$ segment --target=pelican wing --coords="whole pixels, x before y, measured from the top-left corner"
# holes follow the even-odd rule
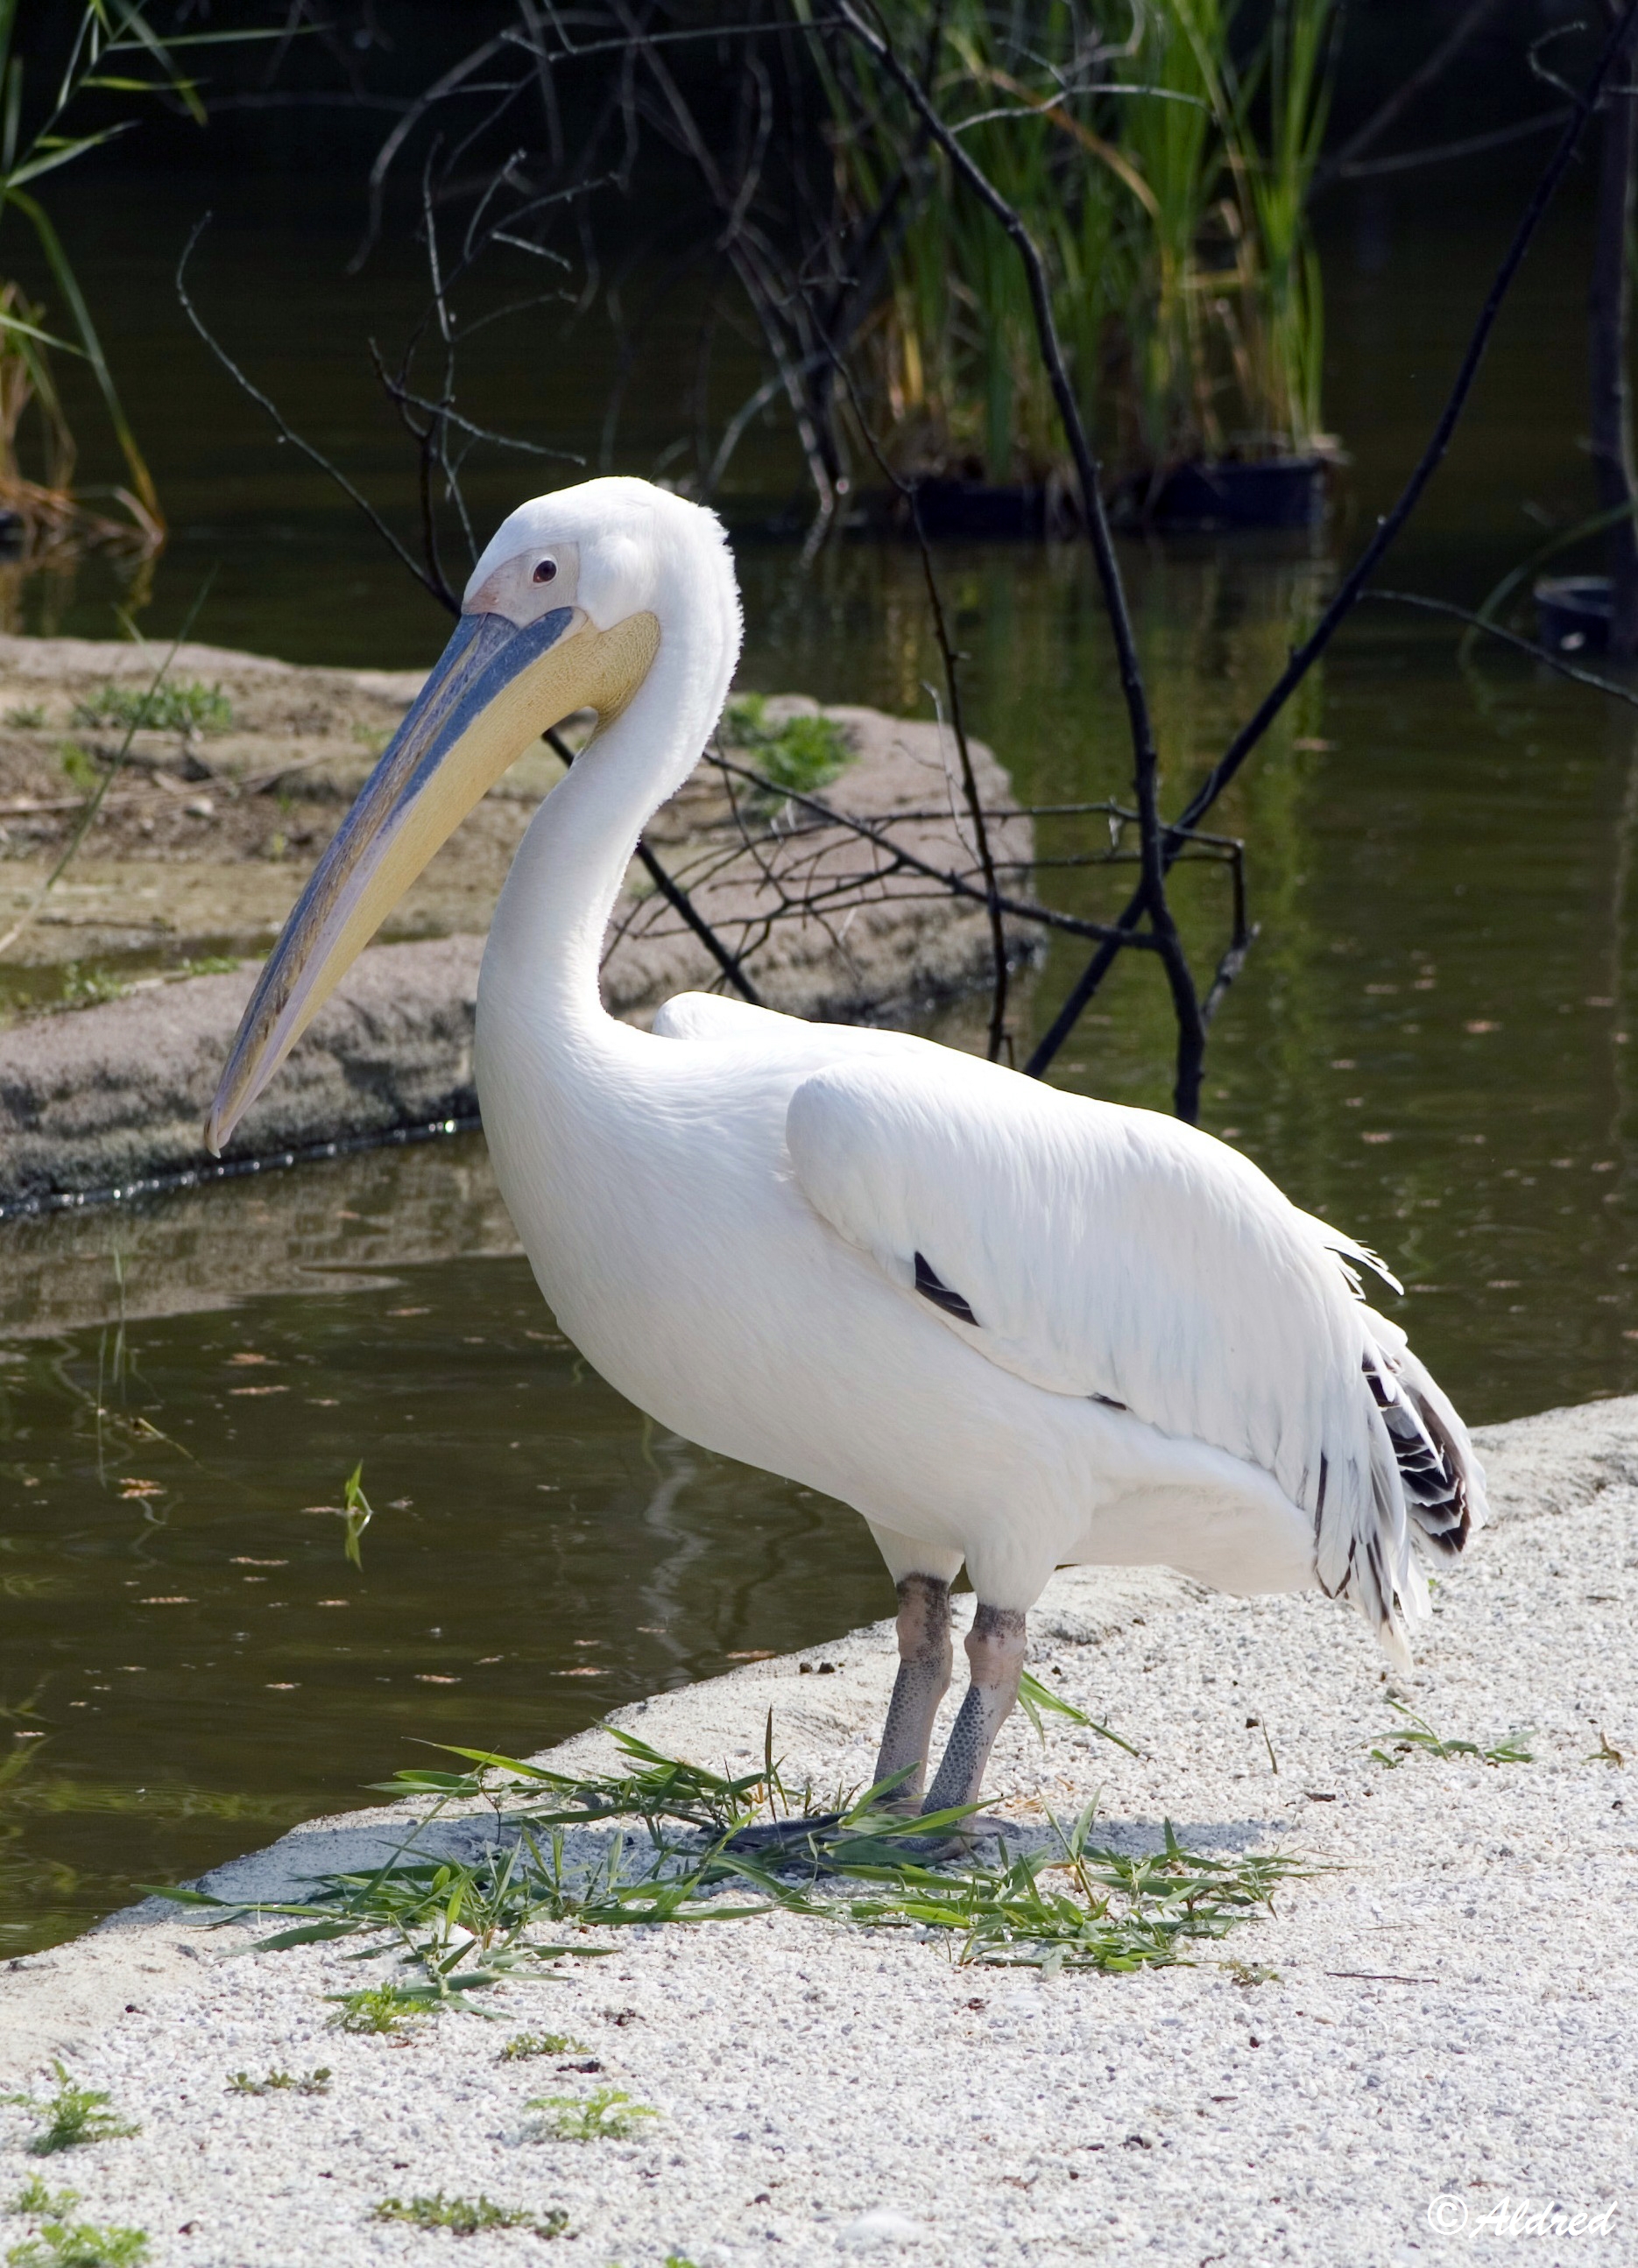
[[[657,1036],[690,1041],[770,1041],[792,1030],[808,1030],[799,1020],[734,998],[698,992],[673,995],[655,1013],[652,1027]]]
[[[735,1043],[755,1048],[764,1062],[789,1061],[808,1065],[842,1052],[853,1057],[906,1056],[926,1052],[926,1043],[903,1033],[874,1027],[822,1024],[721,995],[695,992],[672,996],[655,1013],[652,1028],[657,1036],[692,1042]]]
[[[1295,1208],[1247,1159],[1166,1116],[1078,1099],[941,1049],[889,1060],[835,1062],[801,1081],[788,1105],[787,1139],[797,1181],[819,1215],[978,1354],[1045,1390],[1115,1403],[1169,1437],[1205,1442],[1266,1470],[1315,1523],[1317,1578],[1330,1593],[1350,1592],[1397,1651],[1399,1617],[1413,1617],[1423,1590],[1407,1551],[1409,1517],[1446,1549],[1458,1548],[1479,1495],[1465,1432],[1441,1395],[1435,1432],[1410,1389],[1427,1381],[1398,1330],[1361,1304],[1349,1261],[1370,1256]],[[1408,1457],[1431,1518],[1407,1499]]]

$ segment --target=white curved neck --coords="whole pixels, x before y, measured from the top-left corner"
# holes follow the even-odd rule
[[[693,605],[674,602],[661,615],[660,646],[645,682],[621,716],[595,739],[537,812],[520,843],[498,904],[483,970],[484,1001],[527,1012],[539,1031],[564,1036],[608,1024],[598,987],[603,937],[641,829],[692,771],[723,704],[737,652],[738,623],[713,620],[714,609],[697,600]]]

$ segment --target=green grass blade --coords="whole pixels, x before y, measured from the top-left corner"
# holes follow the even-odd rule
[[[95,325],[75,273],[52,222],[37,200],[11,185],[5,188],[5,198],[28,218],[57,285],[68,305],[84,353],[93,372],[125,461],[135,495],[156,527],[164,527],[164,519],[155,485],[125,413]]]

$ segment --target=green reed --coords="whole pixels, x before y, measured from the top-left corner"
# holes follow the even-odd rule
[[[1056,322],[1089,431],[1117,473],[1153,475],[1186,459],[1308,453],[1321,442],[1320,377],[1324,292],[1305,210],[1328,111],[1336,0],[1280,0],[1243,68],[1236,63],[1239,0],[1159,0],[1133,14],[1110,0],[1072,10],[1052,0],[1001,9],[984,0],[950,0],[931,77],[940,112],[1029,228],[1048,264]],[[854,217],[863,220],[915,151],[913,203],[897,232],[882,303],[863,335],[872,387],[901,470],[970,473],[994,482],[1043,479],[1064,469],[1064,454],[1022,265],[1001,228],[956,179],[942,152],[921,147],[909,107],[879,79],[845,77],[833,67],[827,78]],[[902,54],[920,52],[926,13],[903,0],[885,11]]]
[[[1095,1805],[1034,1848],[983,1856],[963,1835],[972,1805],[929,1815],[896,1807],[892,1782],[837,1796],[812,1823],[812,1789],[788,1786],[774,1757],[771,1713],[761,1773],[731,1777],[663,1754],[618,1727],[607,1728],[625,1754],[626,1770],[579,1778],[482,1750],[455,1749],[474,1768],[461,1773],[408,1771],[387,1785],[395,1794],[435,1797],[435,1809],[377,1869],[319,1876],[300,1897],[275,1904],[238,1904],[187,1889],[158,1893],[225,1924],[289,1922],[250,1948],[260,1953],[357,1938],[356,1959],[395,1958],[400,1978],[332,1996],[343,2029],[390,2033],[418,2017],[476,2005],[474,1996],[505,1979],[543,1976],[563,1958],[600,1958],[615,1949],[587,1933],[739,1919],[777,1911],[825,1924],[910,1929],[941,1940],[956,1964],[1096,1969],[1116,1973],[1186,1960],[1192,1941],[1219,1938],[1271,1906],[1279,1886],[1311,1870],[1281,1853],[1217,1858],[1188,1850],[1168,1824],[1160,1852],[1133,1856],[1092,1842]],[[432,1859],[415,1845],[446,1802],[479,1800],[493,1808],[493,1841],[471,1859]],[[565,1828],[615,1827],[590,1856],[572,1854]],[[522,2036],[502,2052],[506,2058],[557,2051],[560,2035]],[[1083,1719],[1042,1688],[1034,1709]],[[755,1826],[763,1843],[738,1849],[735,1839]]]

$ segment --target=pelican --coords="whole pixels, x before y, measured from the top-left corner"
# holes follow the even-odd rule
[[[1296,1207],[1248,1159],[1165,1116],[1077,1097],[912,1035],[805,1021],[697,992],[671,999],[646,1032],[609,1018],[599,997],[601,942],[642,828],[690,774],[723,707],[741,645],[741,603],[724,530],[711,512],[639,481],[610,477],[534,499],[508,517],[476,563],[452,639],[296,904],[246,1010],[205,1132],[217,1153],[354,958],[460,821],[545,729],[589,708],[594,737],[530,822],[501,892],[481,969],[474,1054],[483,1123],[503,1197],[557,1322],[612,1386],[661,1424],[704,1447],[831,1495],[863,1514],[897,1589],[899,1662],[875,1774],[924,1814],[977,1804],[993,1742],[1018,1693],[1029,1611],[1060,1565],[1164,1564],[1231,1594],[1318,1591],[1352,1602],[1399,1665],[1428,1598],[1413,1548],[1449,1559],[1485,1517],[1483,1477],[1462,1421],[1395,1325],[1363,1303],[1361,1268],[1395,1282],[1368,1249]],[[950,1587],[964,1563],[978,1600],[966,1647],[971,1678],[930,1786],[928,1747],[952,1671]]]

